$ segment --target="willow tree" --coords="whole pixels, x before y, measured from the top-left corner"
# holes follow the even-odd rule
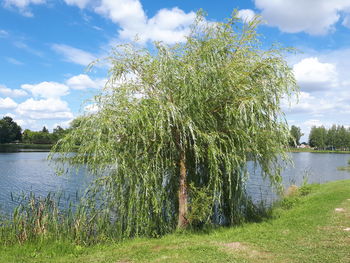
[[[242,192],[244,182],[248,175],[246,162],[253,161],[261,167],[261,176],[268,177],[273,184],[280,181],[280,159],[288,142],[288,129],[280,107],[281,100],[295,90],[295,81],[292,72],[283,57],[285,50],[277,46],[263,49],[256,31],[259,21],[258,17],[249,23],[239,20],[234,14],[226,23],[209,23],[199,14],[185,42],[170,46],[160,42],[155,43],[150,51],[132,43],[116,47],[108,58],[110,62],[109,79],[103,91],[93,99],[97,111],[80,119],[79,125],[56,146],[55,151],[63,154],[60,159],[74,163],[86,164],[100,178],[97,182],[103,195],[103,203],[107,204],[113,216],[116,229],[125,235],[160,234],[175,228],[183,228],[187,226],[195,207],[196,194],[201,193],[208,213],[202,221],[230,224],[234,224],[244,211]]]

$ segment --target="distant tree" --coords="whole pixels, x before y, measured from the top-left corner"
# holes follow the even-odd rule
[[[57,126],[53,131],[51,134],[45,126],[41,131],[32,131],[28,129],[24,130],[23,135],[23,142],[27,143],[38,144],[54,144],[66,134],[67,130],[66,130],[59,126]]]
[[[332,150],[336,148],[336,143],[339,139],[338,140],[338,135],[337,126],[333,124],[331,128],[327,130],[326,137],[326,146]]]
[[[311,147],[315,147],[319,149],[325,149],[327,145],[327,131],[325,127],[323,126],[318,127],[314,126],[311,129],[309,136],[309,144]]]
[[[43,133],[49,133],[49,130],[44,126],[42,130]]]
[[[53,129],[52,138],[55,142],[55,143],[60,139],[64,137],[68,131],[68,129],[65,129],[60,126],[57,126],[57,127]]]
[[[22,135],[21,132],[22,129],[21,128],[16,122],[14,122],[12,118],[8,116],[4,117],[0,121],[0,143],[7,143],[21,140]]]
[[[298,146],[296,145],[300,145],[300,138],[304,135],[301,131],[300,127],[299,127],[292,125],[291,128],[290,132],[291,136],[291,138],[289,142],[289,145],[293,147]]]

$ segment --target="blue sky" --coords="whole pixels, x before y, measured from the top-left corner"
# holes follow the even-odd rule
[[[350,125],[350,0],[286,0],[194,1],[166,0],[160,1],[140,0],[2,0],[0,6],[0,117],[7,115],[12,116],[22,127],[37,130],[41,129],[44,125],[51,129],[57,125],[67,126],[70,121],[84,110],[83,102],[97,93],[106,80],[107,68],[102,65],[91,72],[86,72],[86,66],[95,59],[105,57],[114,45],[132,40],[137,35],[143,45],[148,46],[155,40],[160,40],[170,44],[183,41],[198,9],[203,8],[208,14],[207,19],[211,21],[221,21],[230,15],[233,9],[237,8],[241,17],[248,20],[255,14],[261,15],[265,22],[259,29],[267,46],[276,41],[286,46],[296,47],[301,52],[286,58],[293,69],[301,91],[298,103],[294,100],[291,105],[283,104],[289,124],[300,126],[306,135],[312,125],[324,125],[328,127],[334,124]]]

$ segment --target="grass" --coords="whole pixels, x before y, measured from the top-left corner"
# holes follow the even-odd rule
[[[35,152],[46,151],[44,152],[50,151],[53,145],[51,144],[35,144],[15,143],[10,143],[6,144],[0,144],[0,151],[4,152],[21,151],[37,151]]]
[[[350,262],[350,231],[343,230],[350,227],[350,181],[339,181],[320,185],[314,185],[300,191],[295,191],[273,210],[274,218],[260,223],[251,223],[236,227],[204,231],[200,233],[187,232],[168,235],[158,239],[152,239],[142,238],[115,243],[108,243],[87,247],[64,241],[57,241],[51,242],[47,240],[32,242],[21,245],[0,246],[0,262],[30,263],[51,262],[143,262]],[[335,208],[342,208],[338,213]]]
[[[349,171],[350,173],[350,166],[340,166],[342,167],[338,167],[337,170],[342,171]]]
[[[349,154],[350,152],[350,151],[331,150],[318,150],[307,148],[289,148],[289,152],[303,152],[320,153],[334,153],[345,154]]]

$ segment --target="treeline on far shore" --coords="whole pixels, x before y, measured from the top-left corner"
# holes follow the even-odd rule
[[[312,148],[313,150],[330,151],[350,151],[350,129],[342,125],[333,125],[330,129],[323,126],[313,126],[310,131],[308,139],[308,143],[304,142],[300,143],[301,136],[303,136],[300,127],[292,126],[290,132],[291,136],[290,145],[291,147],[300,148]]]
[[[65,129],[59,126],[57,126],[51,133],[45,126],[39,131],[33,131],[26,128],[23,132],[21,127],[9,116],[4,116],[0,121],[0,144],[11,143],[38,144],[54,144],[67,133],[69,129]]]
[[[328,129],[323,126],[318,126],[320,127],[314,126],[312,127],[309,136],[309,144],[310,146],[320,150],[327,150],[350,151],[350,128],[346,128],[341,125],[334,125]]]

